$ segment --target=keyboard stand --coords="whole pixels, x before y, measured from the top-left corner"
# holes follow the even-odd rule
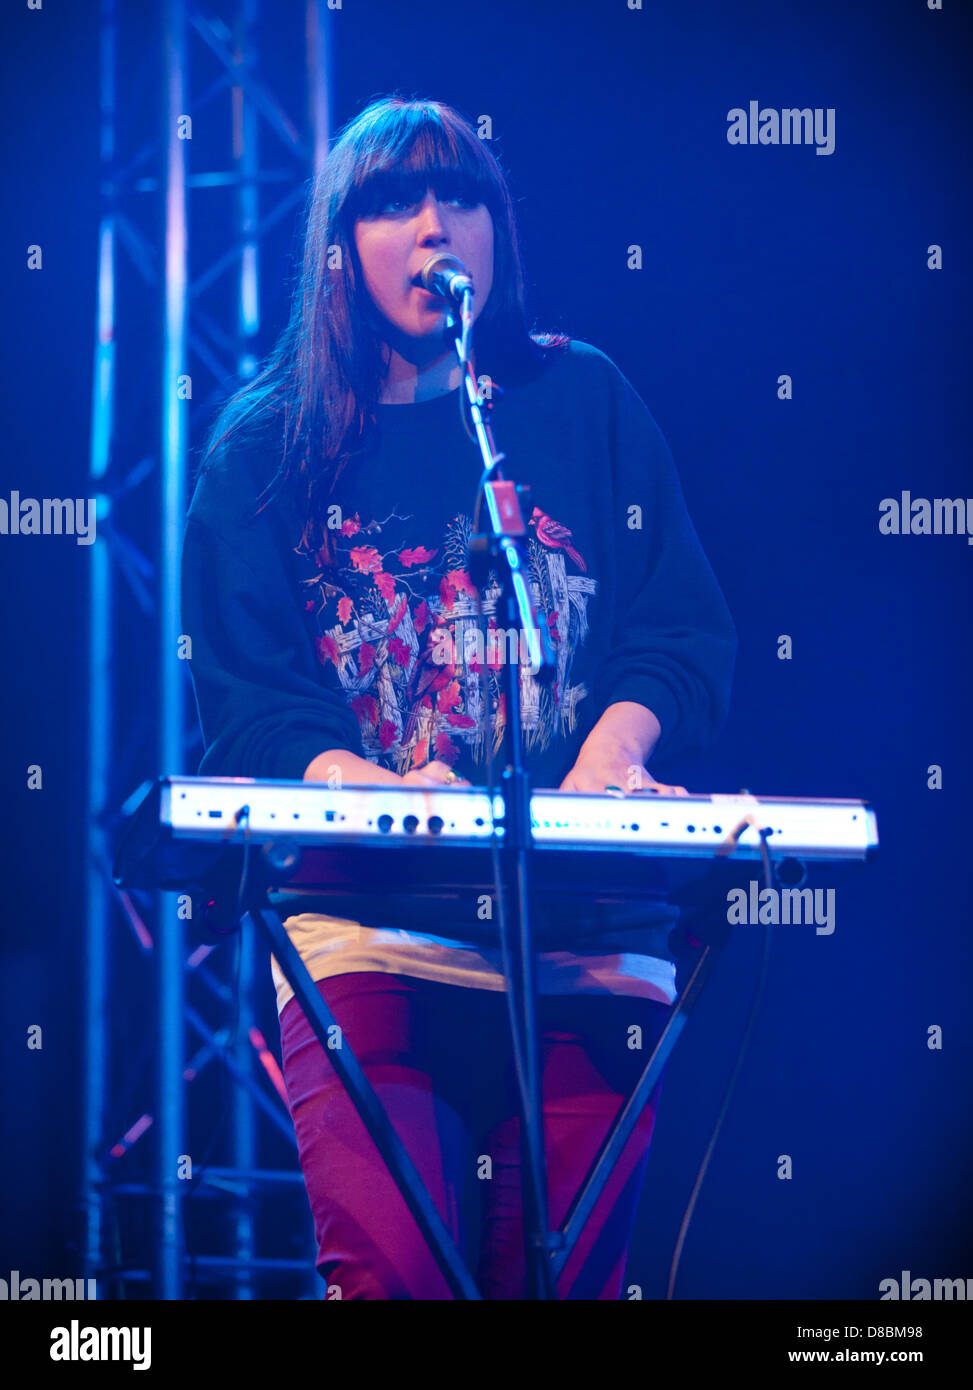
[[[282,924],[283,908],[255,905],[246,910],[240,919],[242,927],[254,930],[268,945],[406,1203],[455,1297],[479,1301],[481,1294],[412,1161],[345,1037],[339,1048],[328,1045],[338,1024]],[[679,921],[677,928],[699,951],[698,959],[635,1086],[594,1161],[559,1230],[550,1234],[551,1275],[555,1285],[641,1114],[649,1100],[677,1040],[730,934],[725,915],[725,874],[715,868],[693,888],[693,900],[702,904],[693,915]]]
[[[244,927],[251,927],[268,942],[279,965],[312,1028],[404,1198],[455,1296],[465,1299],[480,1299],[480,1294],[454,1242],[413,1163],[346,1039],[342,1035],[340,1048],[328,1045],[338,1024],[284,928],[279,911],[269,907],[251,908],[241,919]]]

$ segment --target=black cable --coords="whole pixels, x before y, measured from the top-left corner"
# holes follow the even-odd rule
[[[508,986],[505,990],[510,1027],[515,1078],[524,1121],[543,1133],[543,1112],[535,1118],[530,1103],[526,1059],[526,1021],[518,1015],[509,983],[512,977],[512,964],[504,897],[503,873],[500,863],[494,815],[493,734],[490,723],[488,665],[488,634],[479,586],[475,586],[479,630],[484,641],[480,666],[480,688],[485,746],[487,792],[490,809],[490,847],[496,895],[502,968]],[[530,1183],[541,1209],[546,1209],[546,1175],[531,1144],[527,1143],[525,1135],[524,1148],[531,1162]],[[489,466],[481,475],[474,506],[473,533],[477,534],[485,484],[493,468]],[[556,1288],[552,1279],[547,1249],[543,1253],[542,1271],[547,1297],[556,1299]]]
[[[467,375],[467,366],[462,348],[462,335],[456,339],[456,347],[461,369],[461,379],[458,394],[460,421],[463,429],[469,439],[473,444],[478,446],[478,440],[470,424],[467,406],[467,391],[466,387]],[[471,363],[475,370],[475,365]]]
[[[511,963],[506,925],[505,898],[502,869],[499,858],[499,845],[494,816],[493,733],[490,717],[489,699],[488,633],[480,586],[474,586],[479,630],[483,641],[479,674],[481,717],[481,730],[483,735],[486,771],[486,785],[490,814],[490,848],[497,908],[502,967],[505,979],[511,979]],[[521,1029],[521,1021],[517,1016],[509,989],[505,989],[511,1029],[514,1066],[518,1089],[526,1113],[527,1090],[525,1053],[526,1048]],[[485,485],[496,465],[483,468],[478,485],[473,509],[472,534],[478,534]],[[472,442],[477,443],[476,436],[470,428],[465,407],[465,363],[464,376],[460,389],[460,410],[463,426]]]
[[[489,681],[487,655],[488,633],[480,588],[475,586],[479,630],[483,640],[482,659],[480,665],[480,696],[482,725],[485,744],[486,784],[490,815],[490,848],[496,900],[502,965],[505,979],[511,979],[511,965],[506,923],[505,896],[502,868],[499,857],[499,844],[494,815],[495,787],[493,769],[493,731],[491,727],[489,703]],[[513,1005],[513,997],[509,989],[505,989],[511,1028],[514,1068],[522,1104],[526,1104],[527,1095],[525,1049],[520,1020]],[[474,507],[473,531],[477,531],[484,484],[490,470],[483,471]]]
[[[197,1193],[212,1157],[213,1151],[222,1132],[228,1109],[228,1066],[227,1057],[237,1040],[240,1017],[240,978],[242,958],[240,922],[249,875],[251,843],[250,806],[246,805],[236,813],[235,825],[239,826],[241,819],[245,824],[245,838],[235,911],[236,925],[232,932],[234,951],[231,970],[233,1003],[232,1026],[220,1049],[220,1110],[202,1159],[198,1165],[194,1164],[188,1192],[181,1206],[184,1245],[189,1265],[188,1290],[191,1296],[195,1289],[197,1274],[194,1255],[189,1251],[189,1234],[187,1226],[188,1203]]]
[[[488,666],[488,634],[479,586],[475,586],[479,630],[483,639],[480,683],[488,798],[490,810],[490,847],[497,904],[502,968],[508,986],[513,975],[504,899],[503,875],[500,863],[494,815],[493,754],[493,733],[490,720]],[[527,1141],[527,1134],[540,1132],[543,1136],[543,1107],[540,1115],[535,1116],[530,1103],[526,1061],[527,1040],[526,1020],[518,1017],[510,987],[504,990],[507,1002],[515,1076],[524,1123],[527,1127],[523,1148],[530,1162],[529,1180],[534,1193],[535,1212],[547,1211],[546,1173],[533,1144]],[[472,294],[468,290],[464,296],[462,317],[467,317],[469,322],[456,345],[463,375],[459,390],[461,422],[468,437],[479,448],[479,440],[469,425],[465,403],[472,306]],[[503,455],[481,473],[474,505],[473,534],[477,534],[485,484]],[[546,1297],[557,1299],[556,1288],[552,1279],[548,1251],[545,1247],[542,1262],[542,1277]],[[519,699],[519,664],[514,698]],[[505,804],[505,830],[510,828]],[[507,711],[508,728],[512,712]],[[528,1234],[525,1230],[525,1252]],[[469,363],[475,373],[475,364]]]
[[[766,924],[760,969],[744,1033],[738,1049],[737,1058],[726,1089],[712,1134],[700,1165],[680,1227],[670,1269],[666,1297],[667,1301],[673,1299],[673,1292],[683,1248],[697,1200],[744,1061],[768,977],[771,939],[771,927]],[[771,889],[773,876],[771,862],[767,846],[768,830],[760,829],[760,850],[765,888]]]

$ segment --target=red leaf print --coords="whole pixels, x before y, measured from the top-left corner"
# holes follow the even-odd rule
[[[384,720],[381,725],[378,732],[379,740],[382,750],[387,751],[390,746],[394,741],[396,736],[396,729],[394,724],[388,720]]]
[[[312,599],[305,601],[304,609],[307,613],[313,610],[316,602]]]
[[[348,623],[350,619],[353,607],[353,603],[350,597],[344,596],[338,602],[337,609],[340,622],[344,625]]]
[[[458,681],[454,680],[446,688],[441,690],[438,697],[437,708],[439,712],[446,713],[455,708],[460,698],[460,689]]]
[[[475,720],[471,717],[465,714],[459,713],[452,713],[447,716],[447,721],[451,726],[461,728],[471,728],[475,726]]]
[[[452,679],[455,674],[455,669],[451,664],[443,668],[432,682],[430,688],[433,691],[441,691]]]
[[[448,582],[446,576],[440,580],[439,590],[441,601],[445,610],[450,611],[452,610],[455,597],[455,592]]]
[[[401,594],[390,620],[386,635],[390,636],[401,623],[407,610],[407,595]]]
[[[440,732],[436,736],[434,745],[436,758],[450,765],[459,757],[459,751],[444,732]]]
[[[360,572],[364,574],[372,574],[382,571],[382,560],[380,554],[373,546],[359,546],[351,549],[349,553],[353,566]]]
[[[462,592],[468,593],[471,597],[475,598],[476,594],[476,590],[467,572],[460,570],[452,570],[444,577],[457,593]]]
[[[352,708],[361,723],[363,719],[373,724],[377,723],[378,715],[378,703],[374,696],[363,694],[353,698],[350,703]]]
[[[374,662],[375,652],[374,646],[368,643],[363,643],[359,650],[359,674],[364,675],[370,670]]]
[[[410,661],[411,653],[409,646],[401,639],[393,637],[388,644],[388,649],[397,665],[401,667],[407,667]]]
[[[424,598],[416,607],[413,614],[413,624],[417,631],[421,631],[426,626],[430,619],[430,612],[426,601]]]
[[[340,534],[344,536],[350,536],[356,534],[360,531],[361,527],[360,521],[356,512],[356,517],[353,519],[347,519],[343,521],[340,530]]]
[[[395,593],[395,584],[394,577],[381,571],[374,574],[374,581],[376,586],[387,603],[391,603]]]
[[[339,653],[338,645],[333,637],[329,634],[325,634],[317,640],[317,651],[318,657],[322,664],[326,664],[331,661],[337,664]]]
[[[412,767],[422,767],[428,760],[428,738],[424,738],[418,742],[415,746],[411,760]]]
[[[416,564],[424,564],[429,562],[437,552],[435,550],[431,551],[420,545],[420,546],[399,552],[399,560],[406,568]]]

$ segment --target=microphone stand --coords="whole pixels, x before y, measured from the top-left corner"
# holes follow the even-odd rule
[[[507,937],[506,959],[512,964],[506,986],[511,996],[512,1028],[520,1019],[524,1076],[517,1075],[520,1084],[524,1227],[528,1298],[543,1300],[558,1298],[551,1254],[563,1244],[562,1236],[549,1230],[538,1038],[535,957],[531,916],[533,871],[529,773],[524,765],[521,736],[519,641],[517,662],[503,661],[506,716],[504,743],[506,765],[502,774],[504,871],[497,885],[498,894],[504,893],[504,878],[511,891],[504,896],[513,909],[509,916],[500,912],[500,929]],[[491,560],[500,578],[501,591],[497,608],[498,627],[527,633],[538,680],[549,681],[556,672],[556,656],[546,623],[538,624],[529,586],[528,534],[519,502],[525,489],[504,478],[490,427],[483,415],[478,385],[470,359],[473,321],[471,288],[466,288],[460,299],[460,336],[455,340],[476,439],[484,463],[483,486],[492,531],[470,538],[470,578],[483,595]],[[490,711],[485,709],[486,739],[491,740]]]

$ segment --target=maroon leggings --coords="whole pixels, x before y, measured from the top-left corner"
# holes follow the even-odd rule
[[[521,1203],[519,1126],[506,1001],[504,994],[376,972],[359,972],[319,981],[319,988],[405,1146],[447,1227],[475,1274],[477,1286],[485,1299],[523,1299],[526,1293]],[[452,1292],[295,998],[281,1012],[283,1068],[318,1245],[317,1268],[329,1287],[330,1298],[450,1300]],[[632,996],[543,996],[538,1000],[550,1227],[555,1230],[562,1221],[619,1109],[634,1087],[670,1011],[665,1005]],[[560,1298],[619,1300],[629,1239],[644,1174],[660,1086],[656,1087],[560,1278]]]

